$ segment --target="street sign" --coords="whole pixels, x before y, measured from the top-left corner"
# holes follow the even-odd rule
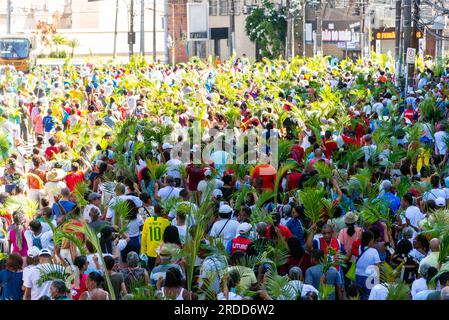
[[[346,43],[347,45],[347,49],[355,49],[356,47],[356,43],[354,42],[348,42]]]
[[[346,43],[344,42],[338,42],[337,45],[337,47],[342,49],[346,48]]]
[[[406,59],[406,63],[409,64],[413,64],[415,63],[416,49],[414,48],[408,48],[407,50]]]

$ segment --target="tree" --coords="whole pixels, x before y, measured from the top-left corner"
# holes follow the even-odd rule
[[[67,44],[67,39],[63,36],[59,34],[57,34],[53,36],[52,42],[56,47],[56,51],[58,54],[59,50],[59,46]]]
[[[74,51],[79,45],[79,40],[75,38],[73,39],[71,39],[67,41],[67,45],[71,48],[71,57],[72,59],[74,55]]]
[[[247,16],[245,24],[245,29],[248,36],[251,41],[256,43],[261,52],[262,57],[272,58],[276,58],[283,54],[285,49],[285,43],[287,27],[285,8],[277,9],[267,0],[263,0],[263,6],[255,9]]]

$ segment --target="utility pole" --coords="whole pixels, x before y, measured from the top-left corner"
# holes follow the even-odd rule
[[[12,11],[11,0],[7,0],[7,34],[11,34],[11,24],[12,16],[11,18]]]
[[[411,11],[412,13],[411,6],[411,0],[404,0],[404,46],[403,50],[405,54],[406,53],[411,44],[411,35],[412,27],[411,29],[412,18]],[[406,95],[408,90],[408,86],[411,84],[410,79],[410,67],[408,63],[406,63],[407,67],[407,75],[405,84],[404,93]],[[411,75],[411,79],[413,79],[413,75]]]
[[[145,0],[140,0],[141,7],[140,10],[140,53],[143,57],[145,54],[145,45],[144,41],[145,37],[145,25],[144,21],[145,9]]]
[[[117,54],[116,50],[117,48],[117,44],[118,26],[118,18],[119,4],[119,0],[116,0],[115,17],[114,33],[113,58],[115,61]]]
[[[230,0],[230,22],[229,33],[228,37],[229,39],[230,57],[232,57],[234,53],[235,47],[234,49],[235,41],[235,17],[234,4],[234,0]]]
[[[307,3],[306,0],[303,0],[302,9],[302,54],[304,58],[306,55],[306,34],[306,7]]]
[[[287,28],[286,37],[286,45],[285,60],[289,60],[292,56],[292,36],[293,38],[292,32],[292,28],[293,24],[292,23],[291,4],[291,0],[286,0],[286,5],[287,13],[286,18],[287,16],[287,25],[286,30]]]
[[[175,47],[176,43],[175,34],[175,0],[173,0],[172,11],[172,48],[172,65],[174,66],[176,62],[175,55]]]
[[[317,22],[316,41],[316,53],[319,54],[323,55],[322,35],[322,1],[320,0],[318,0],[318,7],[316,20]]]
[[[165,60],[166,64],[169,64],[169,46],[168,39],[169,35],[168,30],[168,25],[169,5],[169,0],[165,0],[164,5],[165,18],[164,21],[164,33],[165,49],[165,53],[166,59]]]
[[[395,70],[395,81],[397,86],[398,84],[399,78],[401,77],[402,53],[400,49],[401,39],[402,35],[401,30],[402,0],[396,0],[395,25],[395,59],[396,63]]]
[[[133,48],[135,40],[134,31],[134,0],[131,0],[130,5],[130,27],[128,39],[129,47],[129,53],[130,59],[133,54]]]
[[[412,21],[413,25],[412,32],[411,42],[410,46],[416,49],[416,53],[418,53],[419,46],[419,42],[417,37],[418,31],[418,22],[420,19],[420,0],[414,0],[413,2],[414,6],[413,11],[413,17]],[[408,84],[413,86],[414,75],[415,71],[415,64],[414,63],[408,65]]]
[[[153,0],[153,62],[156,62],[156,55],[157,57],[156,48],[156,0]]]

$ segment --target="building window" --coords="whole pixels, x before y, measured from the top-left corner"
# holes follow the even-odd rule
[[[220,11],[220,15],[228,15],[229,13],[229,11],[228,0],[219,0]]]
[[[217,14],[217,0],[209,0],[209,15],[214,16],[218,15]]]

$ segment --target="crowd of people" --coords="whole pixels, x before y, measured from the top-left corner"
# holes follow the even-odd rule
[[[322,57],[251,63],[245,56],[219,64],[196,60],[174,66],[151,64],[135,57],[128,65],[88,64],[84,66],[36,67],[28,74],[7,69],[0,78],[0,158],[2,162],[0,204],[1,249],[0,298],[6,300],[112,300],[123,299],[228,300],[443,300],[449,298],[449,181],[448,148],[449,66],[427,61],[409,90],[401,91],[391,65],[385,65],[373,58],[355,61]],[[195,162],[195,155],[220,138],[228,128],[238,133],[220,150]],[[234,153],[241,138],[245,153],[277,158],[276,165],[261,161],[236,163]],[[193,145],[189,139],[196,125],[202,135],[199,143]],[[177,152],[186,145],[191,161],[181,161]],[[273,136],[277,139],[276,151],[266,140]],[[254,146],[250,145],[249,132],[256,138]]]

